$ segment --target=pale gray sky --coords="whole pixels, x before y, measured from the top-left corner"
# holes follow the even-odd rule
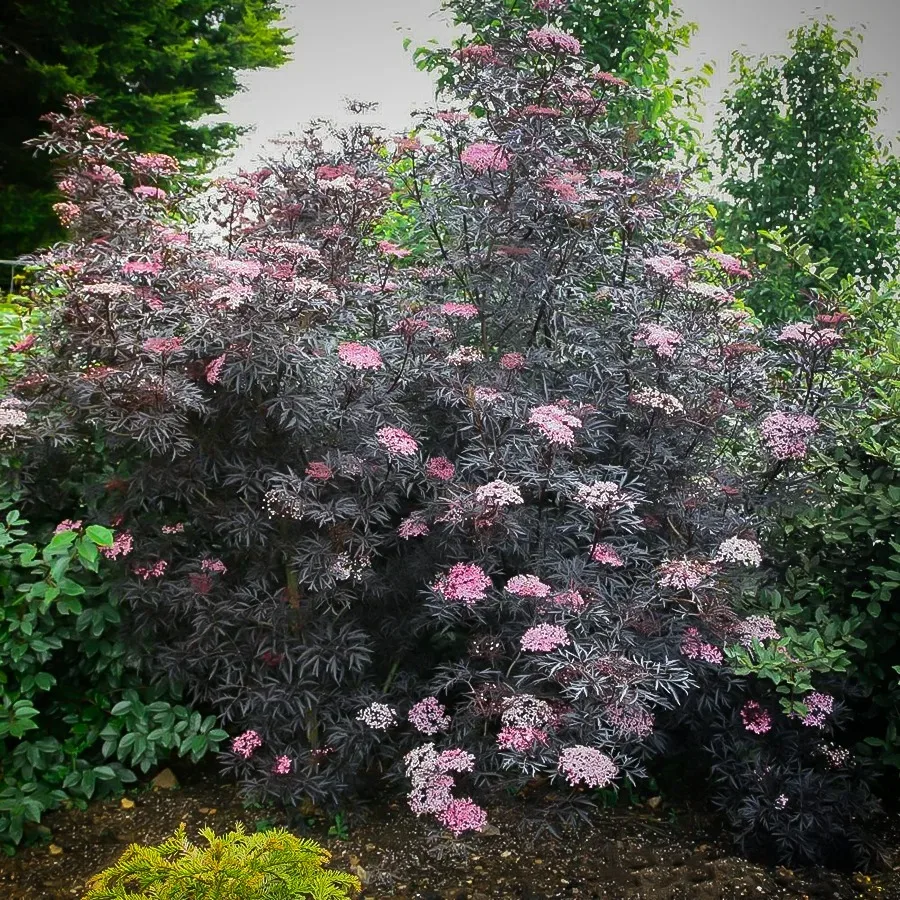
[[[441,0],[295,0],[287,6],[286,22],[296,35],[292,61],[279,70],[250,73],[245,80],[246,90],[230,101],[226,117],[237,124],[253,126],[231,166],[252,164],[268,140],[316,117],[340,117],[345,96],[381,102],[376,119],[392,129],[402,129],[412,108],[428,104],[433,96],[429,75],[417,71],[402,46],[403,37],[411,37],[414,47],[436,37],[446,43],[451,32],[447,21],[437,12]],[[728,71],[732,52],[736,49],[752,54],[781,52],[787,49],[787,32],[810,16],[832,15],[839,27],[864,26],[866,31],[859,65],[866,74],[883,76],[882,104],[888,109],[882,118],[882,130],[891,137],[900,131],[900,76],[896,50],[900,35],[900,0],[677,0],[687,19],[700,25],[690,48],[679,64],[688,69],[712,61],[717,71],[706,97],[708,119],[731,78]]]

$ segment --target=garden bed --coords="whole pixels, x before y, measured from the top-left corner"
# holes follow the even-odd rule
[[[366,885],[363,897],[415,900],[480,900],[484,898],[640,898],[644,900],[727,900],[744,897],[815,898],[900,897],[900,870],[870,875],[765,868],[735,857],[711,819],[666,807],[606,811],[596,816],[595,827],[561,841],[540,834],[522,819],[521,806],[491,807],[489,832],[460,840],[438,833],[431,821],[415,819],[400,802],[375,808],[365,823],[351,826],[346,839],[325,836],[326,823],[317,823],[310,832],[334,852],[333,865],[357,873]],[[87,810],[62,811],[46,816],[45,842],[22,850],[16,857],[0,860],[0,895],[8,900],[57,900],[81,896],[88,877],[112,863],[130,842],[154,843],[169,835],[183,820],[193,836],[204,825],[221,833],[242,820],[250,830],[284,823],[279,812],[244,807],[233,786],[200,780],[179,788],[162,790],[141,788],[124,799],[92,803]]]

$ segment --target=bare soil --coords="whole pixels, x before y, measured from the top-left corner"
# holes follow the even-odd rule
[[[308,832],[333,852],[332,865],[358,873],[364,883],[364,899],[455,900],[582,898],[653,900],[731,900],[735,898],[877,898],[900,900],[900,868],[870,875],[760,867],[736,856],[713,820],[658,805],[656,809],[640,808],[599,812],[592,828],[582,828],[557,840],[524,821],[521,806],[491,808],[488,832],[458,840],[439,832],[430,822],[413,817],[400,802],[376,807],[362,824],[351,824],[345,838],[326,835],[329,823],[310,817]],[[88,877],[113,863],[129,843],[158,843],[184,821],[193,836],[204,825],[223,832],[241,820],[250,830],[285,824],[281,812],[245,807],[233,787],[200,777],[181,787],[159,790],[146,786],[121,799],[91,803],[86,810],[62,810],[47,816],[36,843],[11,858],[0,858],[0,899],[5,900],[59,900],[82,897]]]

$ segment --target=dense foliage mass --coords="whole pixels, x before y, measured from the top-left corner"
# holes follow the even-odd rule
[[[837,688],[784,649],[776,623],[753,610],[764,550],[757,531],[778,496],[801,486],[797,470],[825,431],[825,373],[843,327],[837,319],[797,324],[768,336],[755,327],[739,298],[749,275],[738,259],[708,249],[683,178],[632,155],[617,110],[632,89],[621,78],[583,65],[578,38],[551,25],[535,27],[493,2],[490,22],[473,43],[446,53],[462,63],[451,93],[409,134],[387,141],[370,130],[309,131],[264,168],[222,181],[205,201],[186,194],[172,158],[131,152],[119,134],[89,119],[75,100],[39,145],[62,156],[67,201],[57,206],[73,237],[43,257],[47,327],[24,349],[34,364],[1,409],[3,436],[37,471],[103,439],[114,473],[100,502],[113,533],[128,639],[158,680],[183,684],[194,702],[211,705],[235,737],[224,761],[255,797],[334,804],[384,771],[406,783],[411,807],[457,833],[484,827],[486,812],[466,793],[496,783],[548,785],[566,809],[585,809],[596,789],[641,779],[649,762],[683,738],[706,737],[723,797],[746,847],[786,860],[820,860],[837,847],[866,853],[859,827],[870,807],[857,763],[825,740],[843,709]],[[415,212],[423,232],[417,252],[376,236],[393,203]],[[32,474],[29,489],[38,501],[53,488]],[[217,228],[186,228],[191,215]]]
[[[84,0],[12,0],[4,5],[0,35],[0,258],[13,258],[61,236],[53,211],[54,185],[46,159],[37,159],[21,145],[41,132],[40,116],[61,108],[66,94],[97,95],[97,114],[128,134],[136,150],[169,153],[179,158],[210,162],[233,143],[238,131],[231,124],[201,122],[206,115],[223,113],[222,102],[240,90],[239,71],[281,65],[290,40],[285,30],[276,26],[282,13],[274,0],[194,0],[190,3],[155,0],[148,2]]]
[[[817,282],[759,239],[759,231],[785,230],[788,241],[808,243],[815,258],[826,257],[839,277],[852,276],[874,284],[897,272],[897,220],[900,209],[900,163],[877,134],[879,82],[854,72],[860,35],[837,32],[830,23],[814,23],[791,32],[791,55],[758,59],[737,54],[734,61],[735,85],[724,101],[725,110],[717,129],[721,148],[720,167],[729,201],[722,205],[721,229],[726,243],[735,250],[752,251],[754,262],[767,267],[767,277],[752,289],[747,301],[768,321],[809,316],[811,298],[805,295]]]
[[[130,846],[118,863],[94,878],[85,900],[346,900],[357,892],[361,884],[355,876],[325,868],[331,854],[313,841],[299,838],[281,829],[247,835],[239,824],[234,831],[218,837],[210,828],[201,831],[206,847],[190,843],[183,824],[170,839],[155,847]]]

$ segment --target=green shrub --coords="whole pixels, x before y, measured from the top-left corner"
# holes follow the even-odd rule
[[[233,831],[219,837],[209,828],[200,831],[207,846],[197,846],[188,841],[183,823],[170,839],[155,847],[129,846],[117,864],[94,878],[85,900],[302,900],[338,900],[350,897],[360,886],[358,879],[348,874],[324,868],[330,857],[329,852],[311,840],[299,838],[280,828],[248,835],[238,822]]]
[[[39,823],[44,812],[66,801],[82,803],[91,798],[116,793],[136,778],[133,768],[144,772],[176,753],[197,760],[225,740],[227,733],[215,727],[215,719],[177,704],[170,689],[141,687],[137,671],[127,663],[128,649],[118,638],[120,611],[111,589],[111,564],[100,552],[113,541],[109,529],[93,525],[58,532],[46,543],[32,540],[33,532],[11,498],[0,500],[0,645],[0,847],[20,843],[29,823]]]

